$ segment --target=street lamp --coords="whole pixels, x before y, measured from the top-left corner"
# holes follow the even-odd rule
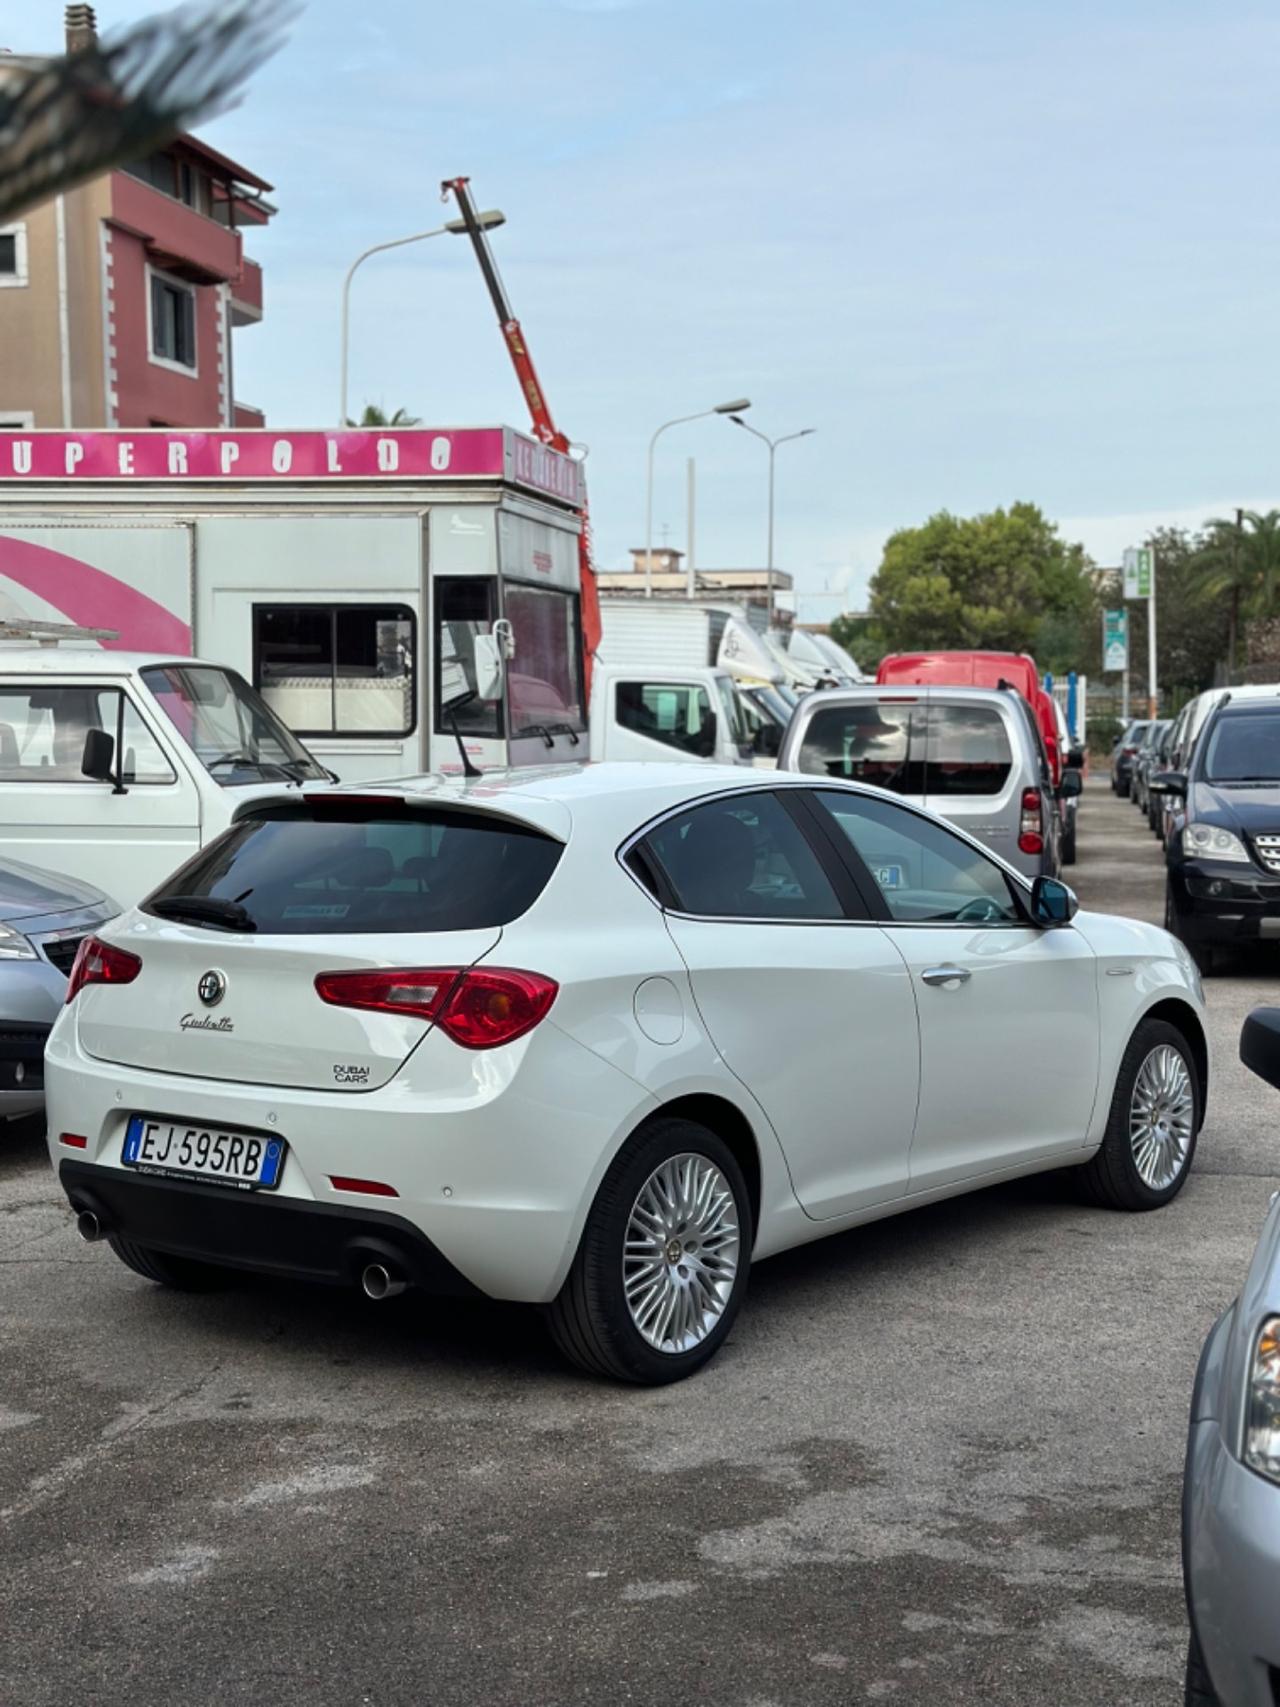
[[[357,256],[346,273],[342,290],[341,323],[341,397],[339,425],[346,426],[348,418],[348,377],[349,309],[350,290],[353,276],[362,263],[375,254],[447,233],[466,234],[468,229],[464,219],[454,219],[437,228],[372,246]],[[492,209],[478,215],[477,221],[481,229],[489,230],[505,224],[505,216],[500,210]]]
[[[654,459],[655,446],[660,435],[671,427],[716,415],[726,415],[734,417],[752,406],[749,399],[739,398],[684,417],[675,418],[664,423],[655,430],[649,443],[647,469],[645,557],[645,597],[652,597],[653,590],[652,569],[652,546]]]
[[[775,507],[775,456],[778,445],[810,435],[817,430],[808,428],[772,440],[744,421],[736,414],[731,414],[730,420],[759,439],[768,447],[769,455],[767,567],[767,625],[772,630],[774,619],[774,529]]]

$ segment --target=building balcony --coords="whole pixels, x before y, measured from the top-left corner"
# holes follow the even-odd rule
[[[263,317],[263,276],[260,264],[244,256],[240,277],[232,282],[230,304],[232,326],[236,327],[257,322]]]
[[[242,246],[240,234],[147,183],[121,170],[111,175],[111,221],[142,239],[153,265],[196,284],[239,283],[242,270]],[[261,280],[259,272],[258,287],[260,306]]]

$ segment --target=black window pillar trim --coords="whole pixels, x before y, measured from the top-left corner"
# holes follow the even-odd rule
[[[889,910],[869,870],[847,837],[833,821],[811,787],[792,786],[776,791],[776,795],[805,837],[835,890],[848,918],[863,922],[882,923],[891,921]]]

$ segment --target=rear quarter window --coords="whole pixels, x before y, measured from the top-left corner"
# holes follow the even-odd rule
[[[180,870],[144,902],[144,911],[176,896],[211,898],[238,903],[253,929],[262,934],[305,935],[454,931],[502,926],[526,912],[547,885],[562,852],[562,844],[529,828],[479,814],[410,809],[380,817],[336,807],[312,813],[295,808],[241,821]]]

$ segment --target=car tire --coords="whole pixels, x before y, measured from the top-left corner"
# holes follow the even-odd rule
[[[1187,1656],[1185,1678],[1184,1707],[1221,1707],[1219,1698],[1212,1685],[1196,1635],[1193,1630],[1190,1636]]]
[[[683,1118],[657,1118],[637,1132],[617,1155],[596,1193],[569,1276],[546,1314],[552,1338],[565,1356],[589,1373],[636,1384],[659,1385],[681,1380],[702,1367],[726,1340],[745,1292],[754,1233],[750,1198],[740,1166],[728,1146],[711,1129]],[[706,1206],[686,1221],[687,1207],[672,1200],[671,1184],[685,1178],[691,1163],[695,1178],[693,1205],[705,1194]],[[676,1312],[666,1331],[683,1319],[690,1345],[664,1349],[663,1318],[668,1309]],[[703,1258],[701,1240],[688,1240],[687,1228],[715,1237],[714,1259]],[[627,1259],[639,1232],[653,1242],[646,1254]],[[654,1203],[669,1207],[660,1218],[652,1213]]]
[[[1212,976],[1219,966],[1219,953],[1215,945],[1188,940],[1179,911],[1173,898],[1172,888],[1167,881],[1165,900],[1165,929],[1187,949],[1202,976]]]
[[[1163,1207],[1179,1193],[1192,1166],[1202,1115],[1203,1093],[1191,1048],[1181,1031],[1165,1021],[1150,1018],[1140,1021],[1126,1047],[1116,1079],[1106,1131],[1099,1151],[1080,1171],[1085,1194],[1104,1207],[1141,1212]]]
[[[194,1259],[162,1252],[139,1244],[120,1235],[109,1235],[110,1247],[119,1260],[139,1276],[172,1290],[196,1292],[214,1290],[226,1283],[227,1274],[216,1266]]]
[[[1077,857],[1077,815],[1075,811],[1068,813],[1064,822],[1061,843],[1061,862],[1063,866],[1075,865]]]

